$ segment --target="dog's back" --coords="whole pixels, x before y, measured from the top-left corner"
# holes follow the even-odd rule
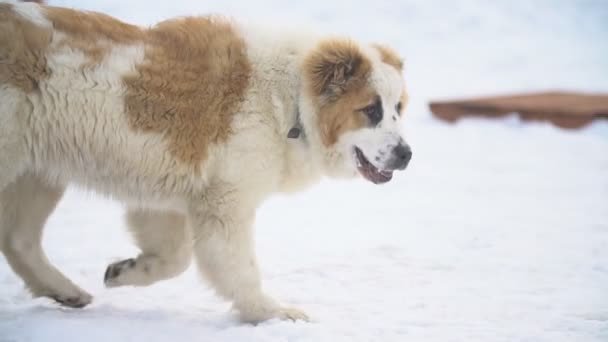
[[[55,184],[78,183],[101,192],[128,199],[169,197],[174,193],[182,194],[195,185],[192,181],[200,181],[201,166],[208,157],[209,145],[228,138],[232,116],[236,113],[246,91],[250,67],[245,56],[244,42],[236,36],[227,22],[211,18],[187,18],[163,22],[149,30],[123,23],[103,14],[23,3],[16,4],[2,3],[0,7],[0,92],[3,126],[0,141],[9,139],[26,140],[19,153],[28,160],[1,162],[24,164]],[[0,148],[15,151],[4,142]],[[18,133],[12,126],[19,126],[23,130]]]

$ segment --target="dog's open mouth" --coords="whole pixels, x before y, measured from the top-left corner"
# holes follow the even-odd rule
[[[380,184],[385,183],[391,180],[392,178],[393,171],[385,170],[381,170],[376,167],[367,159],[363,153],[359,148],[355,147],[356,161],[357,166],[358,170],[363,177],[375,184]]]

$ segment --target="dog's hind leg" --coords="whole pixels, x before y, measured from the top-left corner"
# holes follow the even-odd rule
[[[20,92],[0,84],[0,192],[4,189],[18,177],[24,171],[27,161],[27,154],[25,146],[23,123],[21,121],[19,115],[23,106],[25,96]]]
[[[41,242],[43,226],[59,200],[62,196],[64,188],[50,186],[38,177],[26,172],[0,191],[0,247],[12,269],[21,277],[34,296],[47,296],[66,306],[73,307],[82,307],[90,303],[92,299],[90,295],[75,285],[54,267],[50,263],[42,249]]]
[[[184,272],[190,264],[192,256],[192,237],[191,230],[186,224],[184,215],[175,212],[167,211],[130,209],[127,214],[127,223],[142,253],[137,258],[120,261],[108,266],[104,277],[104,282],[107,287],[113,287],[129,285],[134,286],[146,286],[161,280],[172,278]]]

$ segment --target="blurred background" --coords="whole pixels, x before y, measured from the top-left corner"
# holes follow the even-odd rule
[[[377,186],[361,181],[325,181],[300,195],[275,197],[263,205],[256,221],[258,254],[267,290],[281,299],[305,309],[315,321],[311,324],[270,322],[257,327],[241,326],[191,268],[183,277],[143,289],[104,290],[101,279],[107,263],[137,254],[123,227],[120,205],[73,189],[50,220],[45,242],[49,255],[69,276],[96,296],[94,304],[82,313],[61,311],[43,300],[32,301],[4,262],[0,262],[0,340],[16,341],[81,340],[85,330],[90,341],[128,338],[134,341],[197,340],[324,341],[608,341],[608,122],[599,120],[580,130],[566,131],[546,123],[522,123],[515,115],[498,120],[468,118],[451,125],[434,119],[427,108],[430,100],[548,90],[608,92],[608,1],[471,1],[318,1],[168,1],[68,0],[48,2],[53,5],[100,11],[132,23],[148,25],[173,16],[217,13],[277,27],[301,27],[391,45],[405,57],[405,77],[411,100],[404,125],[414,152],[409,168],[387,185]]]

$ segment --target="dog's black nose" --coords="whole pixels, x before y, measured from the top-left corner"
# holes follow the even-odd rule
[[[399,143],[393,150],[393,161],[392,166],[396,169],[402,170],[406,168],[412,156],[412,152],[410,146],[403,143]]]

